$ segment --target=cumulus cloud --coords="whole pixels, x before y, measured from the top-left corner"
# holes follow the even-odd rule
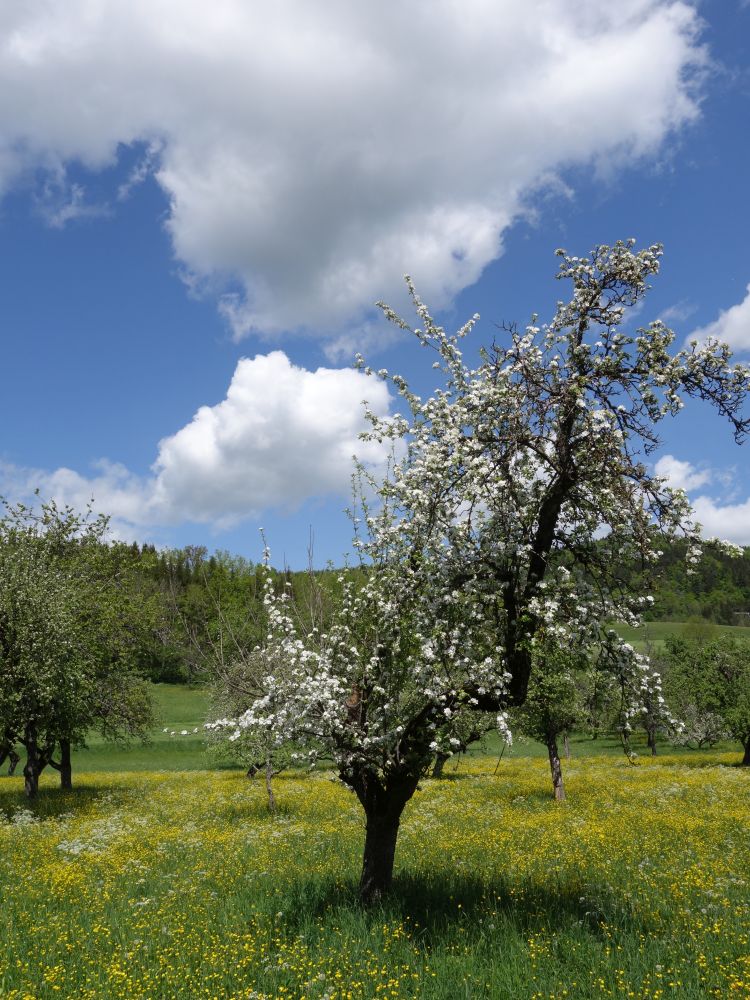
[[[708,496],[700,496],[692,502],[696,518],[702,524],[706,537],[716,537],[730,541],[743,546],[750,546],[750,498],[743,503],[733,504],[723,504]]]
[[[412,0],[363,4],[340,0],[319,4],[290,0],[264,4],[233,0],[129,0],[69,0],[3,5],[0,15],[0,188],[8,189],[22,172],[75,161],[95,171],[116,162],[121,145],[142,144],[148,151],[119,193],[121,201],[152,170],[169,201],[167,228],[188,278],[221,294],[221,307],[237,335],[303,329],[339,335],[363,320],[378,297],[398,302],[403,271],[410,271],[424,297],[439,309],[501,253],[502,234],[542,183],[556,183],[561,169],[576,163],[607,170],[657,150],[665,137],[697,115],[696,85],[705,62],[696,10],[683,0],[622,0],[617,4],[555,0]]]
[[[655,474],[668,480],[668,485],[674,489],[681,489],[687,492],[697,489],[711,481],[712,475],[709,470],[698,470],[689,461],[681,461],[671,455],[665,455],[655,463]]]
[[[711,338],[727,343],[737,352],[750,351],[750,284],[748,284],[745,298],[739,303],[721,312],[716,320],[709,324],[694,331],[690,336],[689,340],[704,341]]]
[[[727,492],[722,499],[705,495],[690,499],[695,518],[702,526],[705,537],[718,537],[742,545],[750,545],[750,500],[737,503],[726,502],[732,498],[734,477],[731,471],[700,470],[687,461],[681,461],[671,455],[665,455],[655,463],[655,474],[667,479],[670,487],[690,492],[717,481]]]
[[[0,466],[1,492],[16,497],[27,497],[38,487],[43,495],[82,509],[94,497],[96,509],[110,514],[119,537],[133,537],[146,527],[196,521],[221,529],[270,509],[296,510],[306,499],[336,495],[348,497],[353,454],[372,469],[387,459],[383,446],[357,440],[365,425],[362,402],[366,397],[373,412],[386,416],[390,400],[386,385],[351,369],[320,369],[310,371],[294,366],[281,350],[239,361],[225,399],[214,406],[202,406],[186,426],[160,442],[151,476],[138,477],[119,464],[101,461],[91,477],[63,467],[52,472]]]

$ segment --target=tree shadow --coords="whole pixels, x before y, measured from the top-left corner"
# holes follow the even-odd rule
[[[538,932],[559,932],[564,928],[576,927],[581,934],[607,943],[614,928],[647,935],[656,931],[658,924],[635,912],[626,900],[615,897],[602,886],[601,892],[589,883],[571,887],[543,886],[530,881],[512,885],[499,881],[455,875],[445,880],[433,876],[404,872],[395,876],[391,892],[376,904],[366,907],[359,901],[356,881],[351,880],[305,881],[296,888],[294,906],[285,917],[286,928],[294,933],[316,926],[321,920],[348,923],[355,917],[365,933],[376,932],[384,923],[397,922],[410,925],[420,946],[428,951],[454,941],[460,926],[465,944],[496,941],[499,927],[511,927],[523,936]]]
[[[104,799],[110,804],[116,800],[128,801],[134,791],[114,782],[96,786],[76,785],[70,791],[52,786],[41,786],[35,799],[28,799],[24,793],[23,782],[18,783],[16,778],[13,788],[4,782],[0,783],[0,817],[13,824],[15,817],[30,816],[39,821],[53,820],[74,812],[78,816],[84,816],[97,809]]]

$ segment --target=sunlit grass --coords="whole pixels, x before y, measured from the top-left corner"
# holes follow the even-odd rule
[[[544,760],[504,759],[494,777],[495,759],[469,758],[449,780],[426,782],[404,814],[394,895],[384,907],[364,913],[354,899],[363,836],[361,812],[353,796],[327,773],[283,776],[277,781],[278,816],[268,815],[262,782],[250,782],[237,772],[79,774],[79,789],[66,796],[47,778],[37,805],[29,812],[12,779],[0,780],[0,870],[4,928],[0,946],[0,995],[4,998],[298,998],[427,997],[431,998],[750,997],[750,775],[731,754],[656,759],[633,767],[621,758],[573,759],[566,770],[569,801],[555,805]]]

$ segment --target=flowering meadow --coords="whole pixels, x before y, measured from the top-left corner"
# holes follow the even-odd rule
[[[0,942],[0,996],[8,1000],[140,998],[346,1000],[365,998],[649,998],[750,997],[750,772],[735,766],[737,755],[717,753],[628,762],[623,758],[575,758],[566,766],[567,803],[554,803],[546,761],[525,758],[497,760],[471,757],[440,781],[426,780],[404,812],[393,893],[382,905],[364,910],[355,900],[363,837],[362,812],[352,793],[322,770],[277,778],[278,813],[268,814],[264,785],[231,771],[79,774],[77,790],[63,794],[44,777],[38,802],[28,810],[13,779],[0,778],[0,874],[4,924]]]

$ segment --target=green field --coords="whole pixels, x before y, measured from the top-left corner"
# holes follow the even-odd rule
[[[736,755],[703,754],[690,759],[663,757],[634,766],[621,757],[573,759],[566,769],[569,799],[561,805],[552,801],[546,761],[523,758],[504,759],[495,775],[495,759],[470,758],[452,780],[426,781],[404,813],[394,892],[384,905],[364,912],[355,900],[363,833],[362,815],[355,798],[327,772],[283,776],[276,781],[279,813],[268,814],[262,783],[232,771],[79,774],[77,791],[62,794],[46,776],[38,803],[29,811],[11,779],[0,778],[0,880],[3,890],[4,933],[0,941],[0,995],[5,999],[151,1000],[155,998],[275,1000],[361,1000],[375,998],[562,1000],[601,997],[688,1000],[750,996],[750,770],[735,767]]]
[[[207,757],[202,727],[209,714],[210,705],[208,689],[175,684],[156,684],[152,686],[156,711],[156,722],[146,745],[138,741],[124,746],[105,741],[93,734],[88,740],[86,748],[73,752],[74,782],[79,772],[144,771],[178,770],[187,771],[229,766],[220,764]],[[516,736],[512,750],[507,750],[497,734],[489,733],[481,746],[476,745],[469,750],[468,758],[486,755],[507,758],[547,758],[546,746],[532,739]],[[569,740],[573,758],[605,755],[615,757],[623,756],[623,746],[618,736],[605,734],[594,740],[584,734],[573,734]],[[660,751],[675,756],[691,757],[693,750],[672,747],[665,742],[660,742]],[[646,753],[645,736],[637,731],[631,741],[633,749],[640,753]],[[461,773],[466,757],[457,758],[446,766],[446,774]],[[716,747],[719,752],[740,752],[738,743],[725,742]],[[662,639],[668,630],[683,627],[678,623],[657,623],[668,626],[660,634]]]
[[[121,748],[94,738],[74,756],[74,791],[61,792],[55,772],[45,772],[37,802],[26,803],[19,778],[0,777],[0,877],[5,930],[0,939],[0,999],[43,1000],[59,996],[88,1000],[280,1000],[418,1000],[586,1000],[599,997],[688,1000],[750,997],[750,769],[739,767],[740,747],[731,743],[706,754],[660,746],[660,755],[627,762],[617,737],[571,736],[571,759],[563,762],[568,800],[553,802],[545,746],[520,737],[505,753],[496,737],[447,763],[442,781],[425,780],[404,814],[392,897],[372,910],[363,910],[355,898],[363,839],[363,815],[355,799],[325,767],[289,772],[275,779],[278,813],[269,814],[262,780],[248,781],[240,768],[212,769],[200,730],[210,708],[207,689],[154,684],[158,720],[148,744]],[[680,623],[658,623],[651,638],[659,642]]]
[[[106,742],[94,734],[88,739],[86,748],[73,753],[74,778],[77,771],[184,770],[204,769],[207,765],[202,727],[209,713],[209,696],[206,688],[174,684],[153,684],[152,688],[155,710],[155,725],[146,744],[136,741],[124,746]],[[184,729],[189,736],[180,735]],[[197,727],[198,733],[192,734]]]
[[[645,652],[648,644],[657,652],[664,647],[664,641],[668,635],[685,635],[690,638],[699,638],[709,641],[723,635],[728,635],[739,640],[750,641],[750,627],[742,626],[729,626],[699,621],[693,622],[674,622],[660,621],[658,622],[648,622],[637,628],[618,623],[614,626],[619,634],[640,652]]]

